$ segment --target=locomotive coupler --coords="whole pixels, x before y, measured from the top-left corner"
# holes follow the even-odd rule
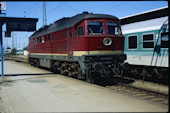
[[[130,67],[129,63],[125,62],[123,63],[120,64],[120,65],[123,70],[125,70],[125,71],[129,69]]]
[[[96,63],[92,65],[93,69],[96,70],[100,70],[104,69],[104,65],[100,63]]]

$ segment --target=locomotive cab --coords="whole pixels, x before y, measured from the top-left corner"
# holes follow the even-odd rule
[[[120,25],[118,21],[114,21],[109,19],[87,19],[89,20],[85,20],[78,25],[75,27],[77,27],[76,32],[75,43],[81,45],[79,48],[75,48],[74,54],[78,53],[82,55],[86,55],[103,54],[113,54],[118,53],[122,54],[124,51],[124,37],[122,34]],[[80,42],[77,40],[81,40]],[[77,42],[79,43],[76,43]]]
[[[76,56],[80,56],[85,60],[82,62],[86,62],[82,66],[82,72],[87,74],[86,75],[86,79],[89,77],[87,76],[96,73],[93,76],[97,77],[100,76],[100,79],[104,74],[104,78],[110,77],[112,75],[121,75],[123,74],[123,70],[127,70],[129,67],[128,63],[124,63],[124,60],[126,60],[126,56],[124,53],[124,37],[122,34],[120,25],[119,21],[118,21],[111,19],[102,18],[96,19],[88,19],[83,21],[76,26],[77,27],[76,32],[75,42],[79,42],[75,45],[80,45],[80,47],[76,49],[74,49],[73,55]],[[86,68],[87,69],[89,70],[87,72]]]

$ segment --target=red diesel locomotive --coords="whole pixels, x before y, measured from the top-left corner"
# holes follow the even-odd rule
[[[28,51],[29,51],[28,60],[30,64],[38,67],[40,66],[49,68],[53,70],[54,72],[78,78],[79,79],[83,79],[89,82],[94,83],[96,79],[105,80],[109,80],[109,77],[117,74],[121,74],[123,70],[128,68],[128,64],[123,62],[126,60],[126,56],[124,53],[124,37],[122,34],[120,25],[119,20],[117,17],[111,15],[101,14],[96,14],[85,12],[72,17],[67,18],[63,18],[59,20],[54,22],[54,23],[39,29],[34,34],[30,36],[29,40]]]

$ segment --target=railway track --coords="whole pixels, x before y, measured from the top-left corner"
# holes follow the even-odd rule
[[[6,59],[7,60],[12,60],[22,62],[26,62],[26,58],[23,56],[24,57],[12,56],[6,57],[5,55],[4,60]]]
[[[137,87],[132,85],[128,85],[123,83],[117,83],[117,85],[107,86],[106,87],[115,91],[121,93],[136,97],[141,99],[144,100],[152,102],[163,105],[168,106],[169,94],[165,93],[152,90],[150,90],[145,88]]]

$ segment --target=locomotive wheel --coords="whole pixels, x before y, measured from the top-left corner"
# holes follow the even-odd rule
[[[32,58],[31,60],[30,58],[29,62],[31,65],[32,67],[33,65]]]
[[[54,73],[59,74],[60,72],[60,71],[56,69],[58,68],[54,65],[53,64],[52,70]]]
[[[66,75],[67,77],[68,74],[66,69],[62,68],[60,71],[61,76],[62,75]]]
[[[40,67],[40,62],[38,58],[36,61],[36,67],[40,68],[38,67]]]
[[[61,67],[60,74],[67,76],[68,76],[68,70],[69,64],[65,62],[61,64]]]
[[[85,80],[85,75],[82,74],[82,70],[79,66],[78,71],[77,79],[78,78],[80,80]]]
[[[104,78],[106,78],[101,76],[103,75],[97,74],[99,75],[95,77],[94,81],[95,83],[103,86],[105,84],[103,84],[105,80]]]
[[[61,73],[60,72],[60,67],[59,69],[60,65],[60,62],[58,61],[53,61],[52,71],[57,74]]]
[[[91,83],[99,85],[104,86],[107,84],[107,78],[99,73],[100,72],[96,72],[92,75],[91,79]]]
[[[94,83],[94,79],[90,78],[89,79],[86,75],[85,80],[86,82],[90,83]]]
[[[32,59],[30,59],[30,62],[31,66],[34,66],[34,60]]]
[[[37,67],[37,59],[33,59],[33,66],[36,67]]]

